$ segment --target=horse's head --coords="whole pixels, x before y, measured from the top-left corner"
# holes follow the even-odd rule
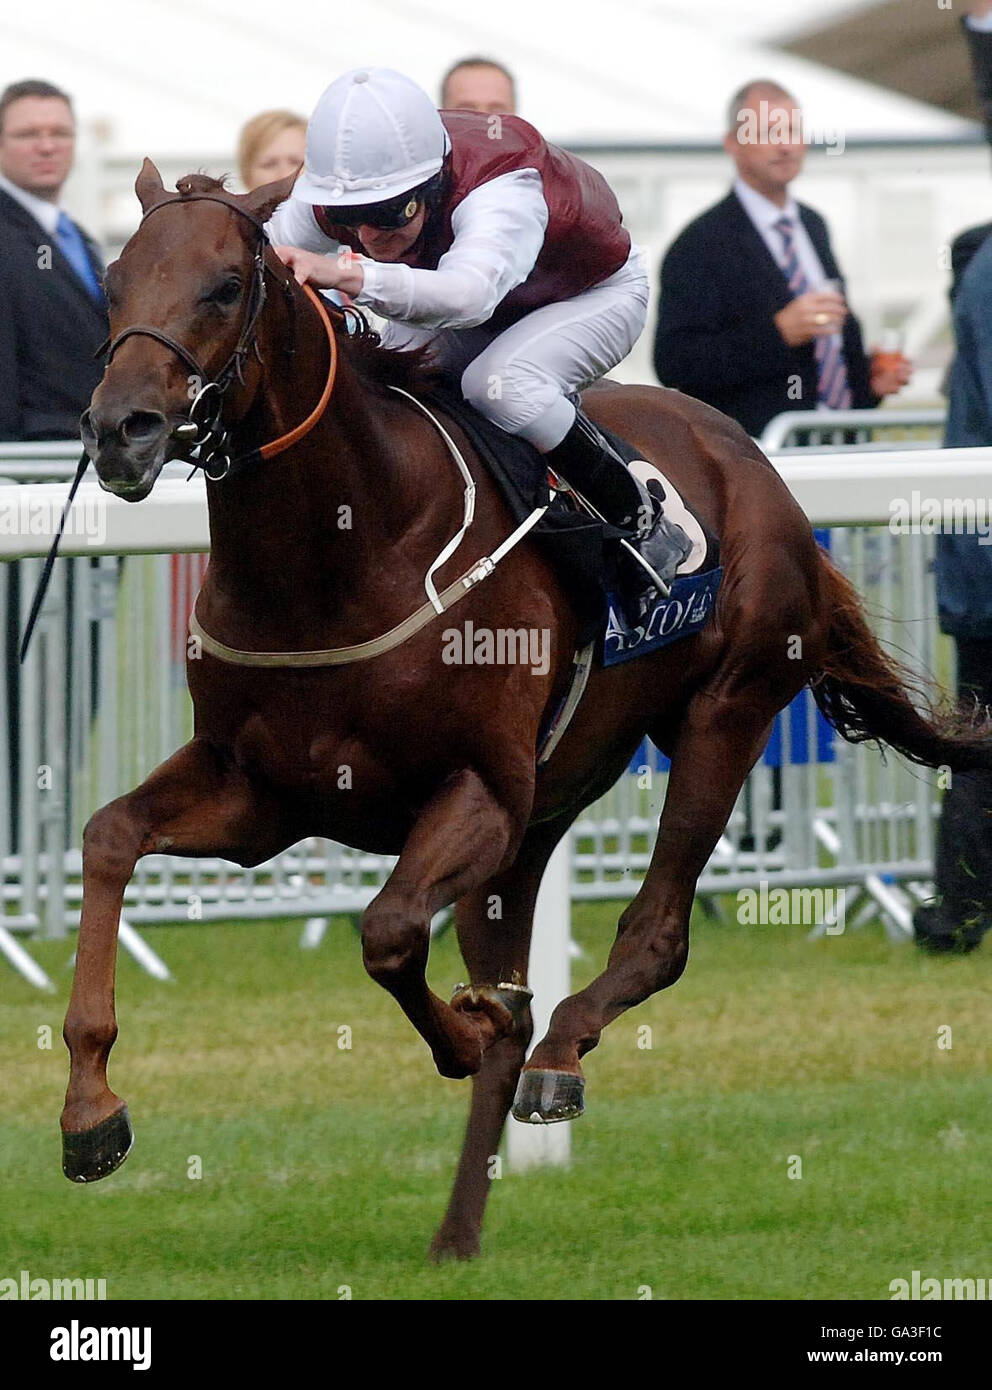
[[[265,247],[260,225],[289,194],[294,176],[239,197],[224,190],[222,184],[201,174],[179,180],[176,194],[168,193],[154,164],[146,158],[134,187],[144,213],[142,223],[107,272],[106,285],[111,331],[110,357],[104,375],[81,419],[82,440],[104,488],[131,501],[147,496],[165,462],[186,456],[198,437],[189,416],[198,393],[213,382],[195,418],[202,437],[204,423],[219,415],[222,401],[228,426],[244,416],[258,391],[261,375],[259,356],[253,349],[264,295],[261,262]]]

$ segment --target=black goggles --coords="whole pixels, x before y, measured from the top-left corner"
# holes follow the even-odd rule
[[[330,206],[324,209],[328,221],[334,225],[356,228],[363,225],[383,230],[398,230],[408,225],[424,205],[424,196],[418,191],[403,194],[395,198],[374,203],[337,207]]]

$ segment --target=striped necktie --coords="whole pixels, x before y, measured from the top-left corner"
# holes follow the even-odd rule
[[[849,409],[852,402],[841,333],[818,335],[814,340],[814,350],[817,369],[819,403],[833,409]],[[795,243],[795,229],[791,218],[784,216],[773,224],[783,241],[783,257],[782,268],[787,280],[790,292],[794,298],[807,292],[810,286],[800,264]]]

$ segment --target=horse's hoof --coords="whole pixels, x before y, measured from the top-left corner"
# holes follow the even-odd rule
[[[528,1009],[533,997],[533,992],[524,985],[508,982],[501,982],[495,985],[471,985],[462,983],[455,986],[450,1002],[452,1007],[460,1005],[477,1008],[480,999],[495,1000],[506,1008],[515,1022],[520,1021]]]
[[[478,1232],[464,1233],[438,1231],[430,1246],[430,1257],[433,1263],[438,1264],[450,1260],[467,1260],[477,1258],[480,1253],[480,1244]]]
[[[584,1081],[582,1077],[566,1072],[537,1069],[528,1069],[521,1072],[512,1109],[513,1118],[523,1123],[544,1124],[573,1120],[584,1113]]]
[[[79,1132],[63,1132],[63,1173],[69,1180],[78,1183],[93,1182],[107,1176],[121,1166],[131,1149],[134,1138],[127,1107],[125,1106],[91,1129]]]

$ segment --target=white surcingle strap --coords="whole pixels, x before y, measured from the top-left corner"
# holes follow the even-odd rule
[[[476,490],[476,485],[460,451],[448,432],[428,407],[408,392],[396,386],[390,386],[391,390],[404,397],[429,418],[443,439],[465,482],[463,523],[459,530],[444,547],[427,571],[424,584],[428,599],[440,615],[443,611],[432,577],[457,549],[473,521]]]

